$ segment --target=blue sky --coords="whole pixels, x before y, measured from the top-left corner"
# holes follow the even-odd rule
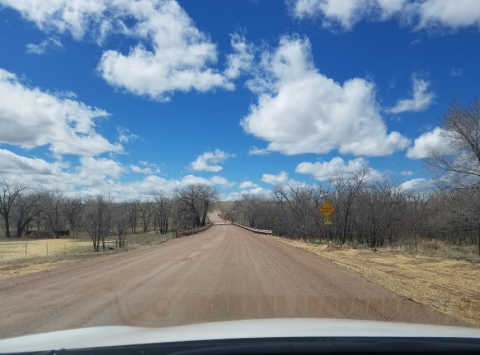
[[[298,182],[310,184],[326,181],[334,170],[369,165],[372,176],[389,173],[414,189],[427,187],[429,177],[422,173],[422,158],[428,156],[428,147],[442,146],[436,119],[444,114],[452,97],[457,96],[467,105],[478,93],[480,4],[475,1],[453,1],[365,0],[231,1],[221,0],[197,1],[117,0],[101,1],[78,0],[75,7],[68,1],[0,0],[0,177],[7,179],[21,178],[33,187],[42,187],[85,196],[110,192],[119,198],[146,198],[159,189],[167,192],[191,182],[213,183],[227,199],[236,199],[244,193],[263,194],[276,183]]]

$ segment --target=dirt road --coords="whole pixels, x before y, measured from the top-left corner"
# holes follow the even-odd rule
[[[174,239],[158,246],[92,259],[29,275],[0,281],[0,338],[80,327],[107,325],[126,325],[158,327],[227,320],[287,317],[316,317],[365,319],[454,325],[459,323],[453,319],[399,296],[380,286],[370,283],[355,273],[345,270],[314,254],[277,241],[270,237],[258,235],[233,225],[217,225],[198,235]]]

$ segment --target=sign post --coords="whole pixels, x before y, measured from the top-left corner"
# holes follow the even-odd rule
[[[324,219],[324,225],[331,225],[332,223],[332,222],[329,216],[333,213],[335,209],[327,202],[319,209],[325,216]],[[328,244],[329,246],[329,241],[330,241],[328,237],[329,231],[329,229],[327,229],[327,238]]]
[[[335,209],[327,202],[319,209],[326,217],[328,217],[333,213]]]

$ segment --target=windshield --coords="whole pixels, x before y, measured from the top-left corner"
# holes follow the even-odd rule
[[[288,0],[284,1],[168,0],[0,1],[0,339],[55,331],[102,326],[124,326],[158,328],[226,321],[269,319],[363,320],[476,328],[480,326],[480,107],[478,98],[480,2],[431,0]]]

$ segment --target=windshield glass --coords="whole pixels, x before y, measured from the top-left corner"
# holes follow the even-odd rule
[[[478,328],[480,323],[480,104],[478,97],[480,2],[461,0],[351,0],[228,1],[224,0],[58,0],[52,1],[0,0],[0,339],[85,327],[122,326],[159,328],[226,321],[266,319],[289,319],[360,320]]]

